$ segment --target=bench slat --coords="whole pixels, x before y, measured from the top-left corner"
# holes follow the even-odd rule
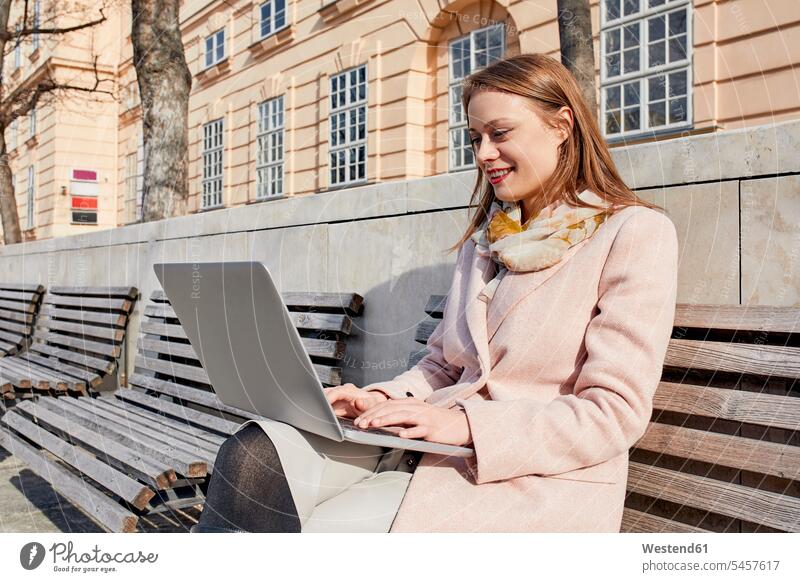
[[[81,479],[55,463],[42,457],[38,451],[6,431],[0,431],[0,444],[7,450],[27,464],[34,472],[51,480],[52,486],[71,502],[83,510],[86,514],[106,528],[120,532],[134,532],[138,521],[137,516],[111,500],[106,496],[90,487],[86,487],[86,483]]]
[[[13,283],[0,283],[0,289],[20,291],[29,291],[41,294],[44,292],[44,287],[39,284]]]
[[[162,440],[171,447],[185,459],[195,458],[213,464],[214,457],[209,450],[201,446],[187,443],[173,434],[164,431],[153,423],[135,417],[131,417],[117,409],[111,409],[103,403],[94,398],[89,397],[71,400],[71,404],[78,406],[90,414],[114,424],[122,431],[128,431],[132,434],[155,440]]]
[[[363,297],[355,293],[324,293],[302,292],[284,292],[280,294],[284,302],[290,310],[294,308],[313,308],[323,310],[339,311],[344,309],[353,316],[361,313],[363,306]],[[155,289],[150,296],[151,301],[169,303],[166,293],[161,289]]]
[[[67,377],[71,377],[79,380],[87,386],[94,387],[100,383],[101,379],[97,374],[65,363],[56,359],[49,358],[39,354],[31,352],[27,352],[22,356],[26,360],[38,364],[40,367],[55,370]]]
[[[26,353],[13,358],[6,359],[2,361],[1,366],[7,369],[14,370],[20,374],[30,378],[34,383],[37,381],[47,382],[47,386],[38,386],[41,388],[51,388],[64,391],[69,390],[85,391],[85,384],[80,380],[67,376],[63,376],[56,373],[51,369],[42,366],[28,358]]]
[[[37,306],[33,303],[26,303],[8,300],[0,300],[0,308],[6,311],[14,312],[24,314],[30,314],[34,312]]]
[[[154,491],[132,479],[127,475],[116,470],[79,448],[74,446],[46,431],[12,410],[2,417],[2,422],[41,447],[58,457],[82,473],[93,479],[107,489],[116,494],[138,509],[143,510],[154,496]]]
[[[133,402],[174,418],[187,421],[204,428],[228,435],[233,434],[242,423],[236,423],[175,404],[158,398],[154,398],[132,389],[121,389],[114,392],[117,397],[127,401]]]
[[[169,444],[140,434],[133,431],[128,427],[120,427],[97,414],[80,406],[73,399],[59,398],[62,413],[72,420],[93,431],[107,436],[139,453],[143,453],[175,469],[175,472],[188,477],[201,477],[207,474],[206,463],[189,458]],[[48,399],[40,399],[40,404],[49,404]]]
[[[138,349],[172,356],[176,356],[198,360],[199,358],[191,344],[187,344],[154,339],[147,336],[141,336],[137,342]],[[344,357],[345,349],[345,343],[340,340],[324,340],[312,338],[301,338],[304,347],[309,355],[313,357],[321,357],[340,360]]]
[[[752,306],[693,304],[677,304],[674,326],[692,328],[782,332],[795,333],[800,332],[800,307]]]
[[[793,531],[797,529],[800,512],[800,499],[748,487],[732,483],[728,483],[635,462],[629,463],[628,490],[633,492],[726,516],[741,519],[785,531]]]
[[[792,347],[728,343],[705,341],[672,339],[669,343],[665,365],[674,367],[721,371],[791,378],[800,378],[800,348]]]
[[[125,411],[131,415],[136,415],[156,421],[176,431],[181,431],[188,436],[185,438],[194,438],[200,441],[206,442],[209,446],[217,448],[224,442],[225,438],[219,435],[206,431],[202,429],[142,408],[128,402],[115,398],[99,397],[95,400],[101,400],[110,405]]]
[[[253,413],[229,406],[221,402],[216,394],[212,392],[206,392],[193,387],[187,387],[174,383],[144,376],[140,374],[133,374],[129,382],[131,385],[140,387],[196,404],[212,409],[232,414],[247,419],[260,419],[261,417]]]
[[[138,290],[136,287],[122,286],[100,287],[88,286],[54,286],[50,288],[50,293],[54,294],[63,295],[98,296],[99,297],[125,297],[133,299],[138,296]]]
[[[52,293],[45,296],[45,304],[57,309],[62,306],[69,307],[76,307],[81,310],[92,309],[98,309],[106,311],[113,311],[126,313],[130,311],[133,303],[130,299],[106,298],[78,296],[54,295]]]
[[[125,446],[110,438],[92,431],[65,418],[58,405],[52,401],[61,399],[41,399],[36,403],[29,401],[22,402],[16,406],[14,410],[21,410],[51,431],[72,442],[77,443],[108,464],[137,477],[156,489],[166,489],[177,479],[174,470],[161,463]]]
[[[0,308],[0,318],[8,320],[12,320],[17,322],[21,322],[25,324],[31,324],[34,318],[34,314],[29,312],[21,312],[10,310]]]
[[[792,430],[800,430],[800,400],[777,395],[751,392],[721,388],[697,386],[661,381],[654,396],[654,409],[690,414]]]
[[[83,354],[79,354],[71,351],[41,343],[33,343],[29,349],[35,352],[43,353],[73,363],[78,364],[92,370],[105,373],[110,374],[115,370],[116,364],[115,360],[109,361]]]
[[[62,321],[66,320],[78,322],[88,322],[102,325],[118,327],[125,327],[127,320],[127,314],[123,314],[102,312],[94,312],[71,309],[55,308],[48,305],[43,305],[40,312],[42,316],[46,316],[52,319],[57,319]]]
[[[52,333],[65,332],[71,332],[87,338],[94,338],[101,339],[118,343],[124,338],[125,331],[119,328],[88,325],[83,323],[79,323],[57,320],[50,317],[39,318],[37,325],[43,329]]]
[[[73,337],[55,333],[48,333],[39,339],[51,345],[62,346],[103,356],[114,358],[120,357],[121,349],[121,345],[109,344]]]
[[[716,464],[794,480],[800,479],[800,448],[787,446],[738,436],[733,436],[706,431],[651,422],[645,434],[634,446],[635,448]]]
[[[631,532],[642,533],[711,533],[707,530],[690,525],[681,522],[675,521],[658,516],[642,512],[626,507],[623,512],[623,516],[621,529],[621,533],[627,533]]]

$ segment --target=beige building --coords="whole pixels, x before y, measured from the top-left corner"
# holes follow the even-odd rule
[[[410,179],[466,170],[474,164],[458,99],[459,83],[465,75],[504,55],[539,51],[559,58],[556,0],[294,0],[185,0],[181,17],[187,61],[194,77],[190,105],[190,212],[200,212],[377,182]],[[800,16],[792,2],[777,0],[599,0],[592,3],[600,123],[611,145],[766,124],[800,115]],[[22,226],[33,225],[26,236],[43,238],[137,222],[141,214],[142,132],[130,37],[130,15],[122,12],[96,30],[76,35],[85,41],[54,47],[36,59],[86,67],[92,48],[103,47],[102,65],[115,71],[119,100],[70,110],[59,104],[38,113],[33,134],[28,119],[7,135],[14,172]],[[74,193],[97,191],[96,224],[75,223]],[[33,56],[23,51],[21,79],[37,66]],[[74,179],[75,169],[97,170],[96,182]]]

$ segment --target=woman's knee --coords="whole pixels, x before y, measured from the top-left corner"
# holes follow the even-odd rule
[[[227,438],[219,448],[215,465],[217,469],[234,468],[241,469],[246,466],[252,468],[256,466],[275,468],[280,463],[277,450],[268,435],[257,424],[250,424]]]

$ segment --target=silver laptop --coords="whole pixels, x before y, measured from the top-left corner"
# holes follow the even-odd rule
[[[399,426],[363,429],[354,426],[351,419],[337,417],[323,390],[323,385],[296,329],[294,319],[303,314],[290,314],[266,266],[260,262],[209,262],[205,263],[163,263],[154,265],[156,275],[169,299],[219,398],[224,404],[257,414],[339,442],[343,440],[386,447],[465,457],[475,455],[472,448],[397,437]]]

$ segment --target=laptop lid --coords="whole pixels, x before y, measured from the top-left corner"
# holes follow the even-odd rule
[[[260,262],[161,263],[153,265],[156,275],[169,299],[219,398],[225,404],[282,422],[336,441],[344,441],[344,435],[331,406],[327,403],[322,386],[295,326],[293,316],[288,310],[265,265]]]

